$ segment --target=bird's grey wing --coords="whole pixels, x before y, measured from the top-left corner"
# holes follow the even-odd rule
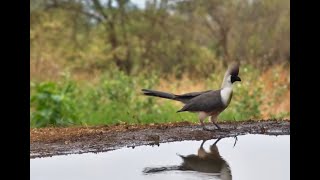
[[[224,108],[222,101],[221,102],[220,90],[215,90],[217,91],[210,91],[206,93],[204,93],[193,98],[180,110],[177,112],[187,111],[196,112],[198,111],[211,112],[215,110],[219,110],[223,108]]]
[[[212,91],[213,90],[206,90],[208,91],[194,92],[189,93],[178,95],[176,95],[175,99],[182,102],[186,104],[192,99],[202,94]]]

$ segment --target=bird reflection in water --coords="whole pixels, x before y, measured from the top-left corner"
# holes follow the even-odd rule
[[[229,165],[226,161],[220,154],[218,149],[217,144],[222,138],[218,138],[210,147],[210,151],[206,151],[203,147],[203,146],[206,141],[207,140],[203,140],[198,150],[198,151],[197,155],[193,154],[186,156],[181,155],[177,154],[177,155],[181,157],[183,161],[180,165],[176,166],[156,167],[149,167],[145,168],[143,172],[147,174],[154,173],[156,173],[166,171],[171,171],[175,170],[182,171],[194,171],[206,173],[210,173],[218,177],[222,180],[230,180],[232,179],[231,170]]]

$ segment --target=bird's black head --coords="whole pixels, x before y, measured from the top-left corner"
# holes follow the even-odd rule
[[[239,72],[239,68],[240,64],[238,63],[234,63],[230,65],[229,68],[229,72],[231,76],[231,83],[233,83],[237,81],[241,81],[240,77],[238,76]]]
[[[241,81],[241,78],[239,76],[235,75],[231,75],[231,83],[233,83],[237,81]]]

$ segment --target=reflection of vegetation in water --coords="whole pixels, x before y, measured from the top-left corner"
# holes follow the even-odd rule
[[[182,164],[177,166],[157,167],[151,167],[145,168],[143,172],[146,173],[157,173],[165,171],[177,170],[186,171],[194,171],[208,173],[212,173],[219,176],[222,180],[231,180],[232,178],[231,170],[229,165],[221,156],[218,149],[217,144],[221,139],[222,138],[220,138],[215,141],[215,143],[210,146],[210,150],[206,151],[203,147],[205,140],[202,142],[198,151],[197,155],[193,154],[186,156],[179,155],[182,159],[183,160]]]

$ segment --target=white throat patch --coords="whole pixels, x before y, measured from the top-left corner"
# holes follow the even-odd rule
[[[221,90],[221,99],[224,105],[227,106],[228,106],[231,100],[233,89],[232,91],[232,87],[226,87],[222,89]]]

